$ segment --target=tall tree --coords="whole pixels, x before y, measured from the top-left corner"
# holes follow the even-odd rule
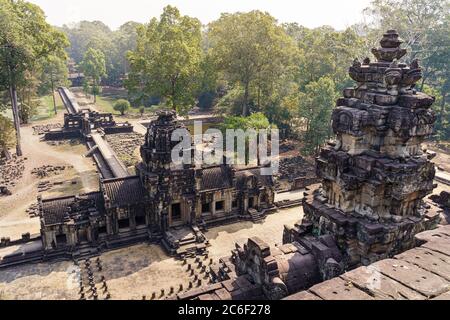
[[[7,89],[10,93],[10,97],[13,113],[16,132],[16,151],[18,156],[22,155],[20,140],[20,119],[17,95],[17,88],[26,81],[26,73],[32,71],[37,61],[51,54],[61,56],[65,56],[64,48],[67,44],[67,40],[64,35],[49,25],[45,20],[45,16],[42,10],[36,5],[20,0],[0,0],[0,86]]]
[[[153,19],[145,26],[138,29],[137,49],[128,55],[131,69],[126,85],[132,94],[141,90],[145,96],[157,96],[165,99],[166,105],[171,108],[182,112],[193,105],[198,84],[198,73],[201,60],[201,25],[198,19],[181,15],[177,8],[170,6],[166,6],[159,20]],[[143,100],[142,94],[139,98]]]
[[[106,76],[105,56],[102,51],[97,49],[89,48],[86,52],[82,61],[81,64],[85,77],[89,79],[91,83],[91,91],[94,96],[94,103],[96,102],[96,98],[99,93],[100,89],[100,83],[102,77]]]
[[[337,98],[337,94],[333,80],[327,77],[323,77],[315,81],[311,82],[305,86],[305,91],[300,93],[299,100],[299,116],[305,120],[306,130],[304,137],[304,151],[307,153],[313,153],[317,152],[320,146],[331,136],[330,125],[330,120],[333,107]]]
[[[12,123],[9,119],[4,116],[0,114],[0,158],[8,154],[8,150],[14,143],[14,127]]]
[[[260,104],[260,94],[264,87],[270,87],[275,79],[285,72],[286,68],[293,67],[293,56],[296,52],[295,44],[273,17],[266,13],[258,11],[253,11],[246,13],[224,14],[216,21],[212,22],[209,26],[208,36],[210,41],[212,54],[215,58],[218,68],[224,72],[228,80],[234,85],[240,85],[243,89],[242,115],[249,116],[249,104],[252,85],[256,88],[257,104]]]
[[[65,61],[57,56],[49,56],[41,62],[40,78],[40,82],[39,86],[38,91],[41,95],[50,93],[52,94],[54,109],[55,114],[57,114],[57,110],[55,94],[55,88],[59,86],[66,86],[68,82],[68,69]]]

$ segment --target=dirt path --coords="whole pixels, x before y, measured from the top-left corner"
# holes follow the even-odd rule
[[[98,190],[98,181],[92,178],[93,171],[95,171],[95,167],[91,158],[84,158],[85,147],[83,145],[74,147],[69,146],[65,147],[55,147],[39,140],[39,136],[33,135],[32,125],[26,127],[22,127],[22,146],[25,160],[25,169],[22,178],[18,181],[16,186],[12,191],[12,195],[8,197],[4,197],[0,198],[0,236],[4,236],[14,238],[20,237],[22,233],[28,232],[33,233],[38,233],[40,227],[38,218],[31,219],[25,211],[36,201],[38,196],[37,185],[41,180],[31,173],[33,169],[46,165],[59,165],[74,166],[70,176],[66,172],[56,178],[60,180],[72,179],[74,171],[79,177],[83,192],[87,192]],[[44,122],[32,124],[44,124]],[[54,118],[52,122],[56,122]]]

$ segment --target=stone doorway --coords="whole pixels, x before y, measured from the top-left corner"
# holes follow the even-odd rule
[[[171,211],[171,221],[173,222],[177,222],[181,221],[182,217],[181,204],[179,203],[175,204],[172,204]]]

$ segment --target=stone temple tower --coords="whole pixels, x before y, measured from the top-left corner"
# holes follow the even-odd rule
[[[171,203],[181,197],[192,197],[195,190],[195,168],[193,164],[181,165],[181,167],[174,167],[172,159],[172,150],[180,142],[172,141],[172,135],[175,130],[187,130],[185,126],[177,121],[177,117],[175,111],[163,110],[158,113],[157,120],[153,121],[148,128],[145,138],[145,143],[141,147],[141,153],[142,161],[136,168],[137,173],[140,177],[143,184],[148,191],[154,207],[152,210],[157,213],[153,218],[159,221],[152,221],[160,226],[162,231],[167,231],[170,224],[169,212]],[[192,208],[186,208],[186,211],[192,211]]]
[[[308,235],[332,235],[346,258],[346,268],[368,264],[391,256],[415,246],[414,234],[436,227],[440,216],[424,203],[423,198],[432,192],[435,169],[431,160],[434,155],[422,149],[421,143],[433,133],[435,115],[431,108],[435,98],[416,91],[415,85],[423,76],[417,59],[407,64],[398,61],[408,52],[400,48],[402,41],[395,30],[388,30],[380,42],[381,47],[371,51],[378,61],[372,63],[368,57],[361,63],[356,59],[348,72],[357,85],[344,90],[344,97],[339,99],[333,113],[332,120],[336,141],[322,149],[317,160],[317,175],[322,178],[322,186],[306,195],[304,202],[304,218],[302,223],[285,228],[284,242],[289,243]]]

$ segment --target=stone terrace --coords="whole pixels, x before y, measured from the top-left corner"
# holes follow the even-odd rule
[[[450,299],[450,226],[446,225],[434,230],[421,233],[416,236],[420,241],[425,242],[422,246],[405,252],[390,259],[380,261],[367,267],[361,267],[333,279],[314,286],[308,290],[289,296],[284,300],[427,300],[431,299],[446,300]]]

